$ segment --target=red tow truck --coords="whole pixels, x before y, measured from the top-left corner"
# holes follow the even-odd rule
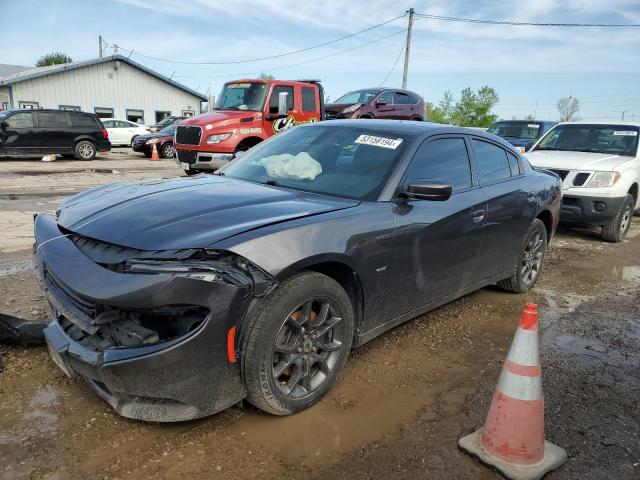
[[[194,174],[206,170],[215,170],[230,161],[240,152],[245,151],[265,139],[295,125],[324,120],[324,92],[319,80],[303,80],[293,81],[248,79],[227,82],[224,86],[213,110],[203,114],[186,119],[177,126],[175,137],[176,158],[187,174]]]

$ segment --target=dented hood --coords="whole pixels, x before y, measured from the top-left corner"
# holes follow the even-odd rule
[[[272,224],[312,215],[357,206],[359,201],[331,197],[247,182],[225,177],[208,175],[202,176],[106,185],[92,189],[69,198],[60,207],[58,214],[58,224],[69,231],[98,240],[123,246],[147,250],[190,248],[202,248],[240,233]]]

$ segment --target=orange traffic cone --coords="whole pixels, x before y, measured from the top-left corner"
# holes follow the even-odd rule
[[[156,161],[160,160],[158,153],[157,146],[156,148],[156,143],[153,143],[152,146],[152,154],[151,159],[152,161]]]
[[[539,355],[538,322],[537,304],[526,304],[494,394],[484,427],[474,433],[459,440],[458,445],[463,449],[484,463],[497,469],[507,478],[515,480],[533,480],[542,478],[545,474],[566,462],[566,452],[561,448],[544,440],[544,406]]]

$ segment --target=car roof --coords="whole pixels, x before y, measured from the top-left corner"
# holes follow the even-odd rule
[[[551,124],[555,124],[559,123],[557,121],[545,120],[540,120],[514,119],[510,120],[504,119],[506,120],[498,120],[493,123],[532,123]]]
[[[69,110],[53,109],[39,108],[35,109],[25,108],[20,108],[16,109],[3,110],[2,112],[8,112],[12,113],[21,112],[63,112],[75,114],[86,114],[95,115],[95,113],[82,111]]]
[[[592,125],[600,125],[607,126],[605,125],[627,126],[640,127],[640,122],[616,121],[599,121],[579,120],[581,121],[562,122],[557,125],[571,125],[575,124]]]
[[[405,120],[356,119],[339,119],[319,122],[314,122],[303,125],[306,128],[312,128],[322,126],[339,126],[355,128],[366,128],[372,131],[390,134],[402,134],[420,136],[424,137],[441,134],[472,135],[485,138],[512,149],[514,148],[502,138],[479,129],[468,128],[430,122],[425,122]]]

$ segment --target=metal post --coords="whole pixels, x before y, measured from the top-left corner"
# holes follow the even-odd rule
[[[409,12],[409,18],[406,43],[404,63],[403,79],[402,84],[402,89],[406,89],[407,85],[408,69],[412,30],[414,18],[414,9],[410,7]]]
[[[101,34],[99,37],[99,58],[102,59],[103,57],[103,46],[102,48],[103,42]]]

